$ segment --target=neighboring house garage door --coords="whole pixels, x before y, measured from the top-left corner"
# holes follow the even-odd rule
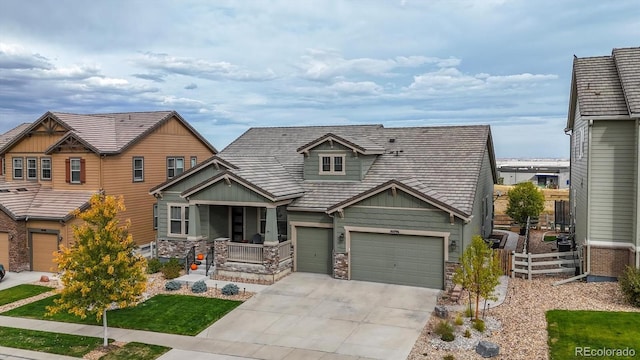
[[[296,271],[328,274],[332,274],[332,257],[333,243],[332,238],[333,230],[329,228],[298,227],[296,239]]]
[[[31,233],[32,239],[32,271],[38,271],[49,272],[56,271],[57,265],[53,262],[54,257],[53,253],[58,250],[58,234],[42,233]]]
[[[9,246],[8,233],[0,233],[0,264],[4,265],[5,270],[9,270]]]
[[[350,249],[351,263],[351,279],[396,284],[443,289],[444,257],[443,238],[405,235],[394,235],[374,233],[352,232]]]

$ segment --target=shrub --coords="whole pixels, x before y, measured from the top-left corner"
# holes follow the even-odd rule
[[[231,283],[226,285],[221,289],[222,294],[225,295],[236,295],[239,293],[239,289],[237,285]]]
[[[622,275],[618,279],[620,288],[624,296],[625,300],[633,306],[640,307],[640,269],[635,269],[628,265]]]
[[[180,270],[182,270],[182,266],[178,260],[174,258],[172,258],[162,266],[161,271],[166,279],[168,280],[177,278],[180,274]]]
[[[156,258],[153,258],[147,261],[147,273],[149,274],[153,274],[159,272],[162,268],[163,266],[160,260]]]
[[[463,322],[462,314],[460,313],[458,313],[455,318],[454,323],[455,325],[459,326],[463,325],[464,321]]]
[[[165,288],[166,290],[171,291],[175,291],[181,289],[182,285],[181,283],[177,281],[172,280],[167,282],[166,281]]]
[[[467,307],[465,311],[465,317],[471,318],[472,316],[473,318],[474,312],[474,311],[472,307]]]
[[[470,338],[471,337],[471,333],[469,329],[467,328],[464,333],[464,337],[466,338]]]
[[[484,321],[480,319],[476,319],[473,323],[473,328],[482,333],[485,329],[485,325]]]
[[[444,356],[443,359],[444,360],[455,360],[455,359],[454,355],[450,354],[448,354]]]
[[[440,336],[443,341],[445,341],[449,342],[454,340],[455,336],[453,330],[453,326],[447,320],[443,320],[439,322],[434,331],[436,334]]]
[[[203,293],[207,291],[207,287],[206,283],[202,280],[198,281],[197,281],[192,285],[192,289],[191,289],[193,293]]]

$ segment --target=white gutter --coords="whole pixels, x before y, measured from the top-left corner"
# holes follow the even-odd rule
[[[591,230],[590,232],[591,224],[591,210],[590,205],[591,201],[592,177],[591,165],[592,157],[592,150],[593,146],[592,141],[592,132],[593,120],[589,120],[587,123],[588,136],[587,167],[587,202],[586,206],[587,214],[586,239],[587,263],[586,270],[585,274],[590,274],[591,266],[591,247],[590,240]]]

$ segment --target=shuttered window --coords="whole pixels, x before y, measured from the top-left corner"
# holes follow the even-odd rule
[[[73,184],[81,184],[86,182],[86,169],[85,159],[79,158],[69,158],[65,160],[65,168],[66,182]]]

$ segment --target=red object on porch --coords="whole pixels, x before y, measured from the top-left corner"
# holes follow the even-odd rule
[[[192,270],[197,270],[198,267],[196,263],[192,263],[190,267],[191,269]]]
[[[197,260],[202,260],[204,259],[204,255],[202,253],[198,253],[200,254],[197,254]]]

